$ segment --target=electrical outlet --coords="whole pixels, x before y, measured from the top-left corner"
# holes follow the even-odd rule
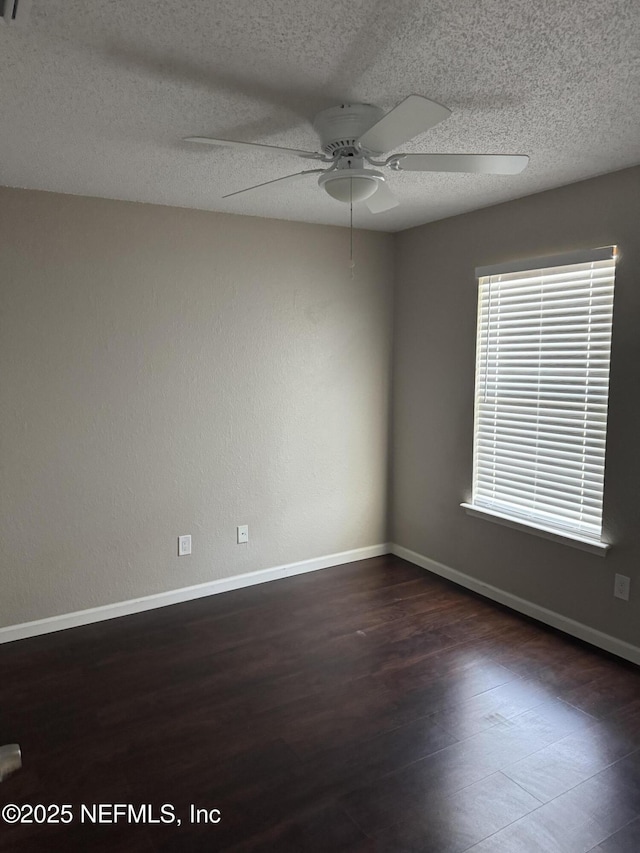
[[[630,578],[620,574],[616,574],[614,584],[614,596],[620,599],[627,601],[629,600],[630,592]]]
[[[239,525],[237,528],[237,544],[247,543],[249,539],[248,525]]]
[[[183,535],[178,537],[178,556],[184,556],[192,554],[192,544],[191,535]]]

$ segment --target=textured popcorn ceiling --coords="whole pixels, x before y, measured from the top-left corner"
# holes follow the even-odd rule
[[[349,208],[327,197],[312,176],[296,184],[223,200],[222,194],[318,165],[308,161],[237,149],[195,147],[180,141],[186,135],[205,135],[313,149],[319,144],[310,122],[317,110],[342,102],[367,101],[389,109],[410,93],[422,94],[452,108],[452,117],[404,147],[402,151],[528,153],[532,159],[526,172],[512,177],[403,173],[387,173],[401,206],[374,217],[360,204],[354,211],[354,225],[390,232],[640,163],[640,0],[350,0],[112,0],[34,0],[29,19],[22,27],[0,25],[0,184],[346,226]]]

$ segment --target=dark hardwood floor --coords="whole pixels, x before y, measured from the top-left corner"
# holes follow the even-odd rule
[[[0,851],[163,853],[199,851],[345,851],[517,853],[636,853],[640,850],[640,670],[484,600],[390,555],[0,647],[0,743],[20,742],[25,768],[0,786],[1,804],[73,804],[73,822],[67,825],[0,824]],[[157,820],[163,803],[173,805],[182,825],[114,823],[81,822],[81,805],[146,803]],[[189,805],[222,814],[218,824],[191,823]]]

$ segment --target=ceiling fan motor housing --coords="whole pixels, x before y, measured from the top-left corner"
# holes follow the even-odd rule
[[[333,157],[348,149],[356,150],[356,142],[361,135],[378,121],[384,115],[384,111],[379,107],[369,104],[342,104],[322,111],[316,115],[313,125],[321,140],[321,149],[328,157]]]

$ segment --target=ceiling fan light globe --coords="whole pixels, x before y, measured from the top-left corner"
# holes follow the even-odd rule
[[[374,179],[364,178],[338,178],[325,183],[325,190],[336,200],[347,203],[351,201],[358,202],[365,200],[374,194],[377,188],[377,183]]]
[[[381,174],[370,170],[360,170],[359,174],[352,172],[344,174],[345,170],[338,170],[334,172],[327,172],[320,176],[319,183],[331,197],[338,201],[345,203],[353,202],[355,203],[363,201],[371,197],[376,191],[380,181],[385,180]]]

